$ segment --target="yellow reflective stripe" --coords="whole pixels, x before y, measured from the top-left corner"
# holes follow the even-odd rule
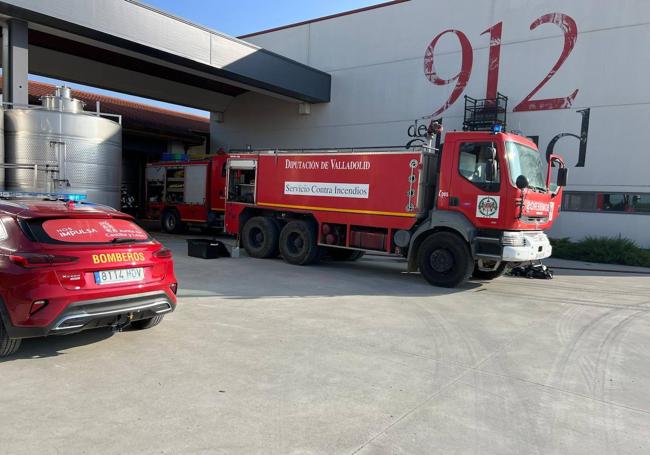
[[[263,206],[283,208],[287,208],[304,210],[325,211],[362,214],[391,216],[408,217],[415,217],[416,213],[390,212],[377,211],[334,208],[329,208],[308,206],[292,205],[269,203],[258,202],[257,205]]]

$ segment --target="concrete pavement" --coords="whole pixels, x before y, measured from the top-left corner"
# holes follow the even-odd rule
[[[19,355],[0,364],[0,408],[4,416],[0,428],[0,453],[273,454],[650,454],[650,277],[559,269],[553,281],[504,277],[489,283],[471,282],[456,291],[429,287],[419,275],[403,273],[404,264],[389,258],[365,258],[354,264],[330,263],[304,268],[290,266],[279,260],[227,259],[203,260],[186,257],[184,239],[160,234],[159,238],[174,250],[181,289],[179,309],[154,330],[113,334],[104,330],[51,339],[28,340]]]

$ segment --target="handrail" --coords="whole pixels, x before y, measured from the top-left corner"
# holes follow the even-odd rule
[[[75,115],[83,114],[88,115],[99,117],[103,117],[113,119],[120,125],[122,125],[122,115],[118,114],[114,114],[102,112],[99,110],[99,106],[97,106],[97,110],[93,111],[82,110],[76,113],[62,111],[56,110],[50,110],[46,109],[41,105],[26,104],[9,102],[2,101],[0,104],[1,108],[9,107],[14,108],[25,109],[42,110],[51,112],[68,113]]]
[[[387,146],[365,147],[324,148],[296,148],[270,149],[266,148],[256,149],[230,149],[228,153],[255,154],[279,154],[300,153],[307,154],[330,153],[357,153],[362,154],[371,151],[422,151],[432,153],[436,153],[436,148],[424,145],[417,145],[409,148],[402,146]]]

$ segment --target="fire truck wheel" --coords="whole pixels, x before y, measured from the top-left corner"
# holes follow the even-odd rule
[[[174,210],[166,210],[162,215],[161,219],[161,223],[162,229],[167,233],[177,234],[185,232],[186,226],[181,220],[178,212]]]
[[[321,256],[321,250],[317,244],[317,239],[316,228],[314,224],[301,220],[294,220],[286,224],[282,230],[280,236],[279,245],[280,251],[285,261],[291,264],[298,265],[307,265],[317,262]]]
[[[433,234],[422,242],[418,259],[419,269],[424,278],[432,285],[444,287],[455,287],[467,279],[472,272],[474,264],[468,246],[458,235],[448,232],[439,232]]]
[[[142,330],[151,328],[161,323],[165,315],[157,315],[151,318],[138,320],[131,323],[131,328],[138,330]]]
[[[249,256],[256,258],[268,258],[276,256],[278,249],[279,227],[276,221],[268,217],[257,216],[250,219],[245,223],[242,232],[242,243]]]
[[[476,265],[472,274],[473,278],[484,280],[490,280],[495,279],[503,275],[505,271],[507,263],[502,262],[497,268],[496,270],[490,271],[483,271],[479,270],[478,265]]]
[[[8,356],[14,354],[19,348],[21,343],[21,339],[15,339],[9,338],[3,323],[0,319],[0,358]]]
[[[355,261],[359,259],[364,255],[363,251],[343,249],[341,248],[329,248],[327,251],[328,256],[335,261]]]

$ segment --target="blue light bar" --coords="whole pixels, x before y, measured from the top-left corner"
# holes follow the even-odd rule
[[[82,194],[75,194],[72,193],[68,194],[62,194],[63,198],[67,200],[78,201],[82,201],[86,199],[88,195]]]
[[[500,124],[495,124],[492,129],[492,131],[494,134],[499,133],[503,131],[503,126]]]
[[[0,191],[0,198],[27,198],[50,199],[78,201],[82,201],[86,199],[88,195],[76,193],[60,193],[38,192],[9,191]]]

